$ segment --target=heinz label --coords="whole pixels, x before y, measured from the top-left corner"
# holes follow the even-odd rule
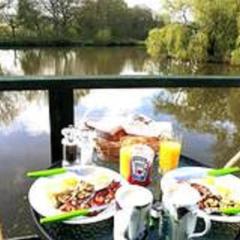
[[[130,177],[129,181],[134,184],[137,184],[145,186],[149,184],[151,181],[151,177],[152,165],[154,156],[154,152],[151,148],[146,145],[139,144],[137,145],[133,145],[132,149],[132,153],[130,165],[131,169],[130,173]]]

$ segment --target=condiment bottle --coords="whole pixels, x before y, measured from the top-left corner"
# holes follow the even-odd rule
[[[151,179],[152,165],[154,157],[154,151],[149,146],[142,144],[133,144],[135,145],[124,146],[121,148],[120,153],[120,172],[123,177],[131,183],[143,186],[147,186],[151,183]]]

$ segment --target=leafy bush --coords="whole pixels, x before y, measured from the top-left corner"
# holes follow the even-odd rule
[[[167,47],[165,43],[164,34],[164,29],[155,29],[151,30],[148,37],[146,41],[147,51],[152,57],[156,58],[160,57],[161,58],[166,58],[168,55],[167,51]]]
[[[155,35],[149,34],[147,43],[148,51],[151,56],[156,56],[166,52],[169,57],[178,59],[179,60],[190,60],[193,62],[199,62],[216,61],[229,62],[231,58],[236,60],[236,56],[239,52],[232,51],[236,48],[240,48],[240,24],[239,3],[235,0],[199,0],[195,1],[191,0],[168,0],[165,8],[166,12],[171,16],[171,21],[163,28],[159,32],[155,31]],[[163,52],[159,46],[165,45],[166,47]],[[156,43],[156,39],[161,38],[162,43]],[[158,45],[158,49],[154,52],[154,45]]]
[[[234,65],[240,65],[240,48],[236,48],[238,49],[233,50],[231,54],[231,64]]]
[[[98,30],[95,36],[95,42],[99,44],[106,44],[110,42],[112,38],[111,30],[109,29],[101,29],[103,30]]]
[[[193,63],[199,62],[201,63],[207,60],[208,56],[208,35],[202,32],[199,32],[193,36],[192,37],[190,40],[188,48],[188,52],[189,58]]]
[[[160,29],[154,29],[150,32],[146,42],[147,48],[148,53],[153,57],[166,57],[177,58],[181,60],[187,60],[188,58],[188,54],[187,52],[189,40],[191,35],[191,31],[188,27],[181,24],[169,24],[169,25]]]

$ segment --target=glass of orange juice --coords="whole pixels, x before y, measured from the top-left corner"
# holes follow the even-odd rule
[[[120,174],[127,180],[129,179],[130,175],[130,168],[131,160],[132,150],[132,146],[123,146],[122,148],[121,146],[120,153]]]
[[[177,134],[175,134],[170,138],[161,139],[159,145],[159,170],[162,174],[164,174],[169,171],[177,168],[179,163],[180,156],[182,147],[182,139],[181,135]]]

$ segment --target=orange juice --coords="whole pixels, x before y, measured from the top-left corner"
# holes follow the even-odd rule
[[[181,150],[181,143],[177,141],[171,140],[162,140],[160,144],[159,159],[159,165],[160,169],[158,169],[164,173],[170,170],[177,168],[179,161]]]
[[[132,147],[131,145],[129,146],[125,146],[121,147],[120,152],[120,174],[127,180],[128,180],[130,176],[131,166],[131,159],[132,151]]]

